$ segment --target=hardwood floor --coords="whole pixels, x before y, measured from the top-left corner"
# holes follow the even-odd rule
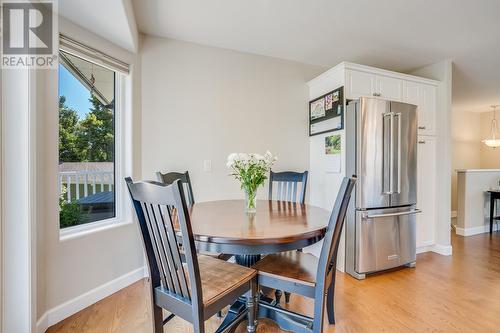
[[[363,281],[357,281],[346,274],[338,273],[335,302],[337,325],[327,326],[327,332],[500,332],[500,232],[491,237],[487,234],[467,237],[452,237],[453,256],[447,257],[432,253],[418,255],[417,268],[400,270],[370,277]],[[71,333],[151,332],[149,315],[147,280],[142,280],[87,308],[50,328],[47,333]],[[290,308],[311,315],[313,307],[311,301],[292,294]],[[165,332],[192,332],[191,325],[176,317],[165,326]],[[264,320],[259,322],[258,332],[281,332],[273,322]],[[207,332],[213,332],[221,320],[215,317],[206,322]],[[236,332],[246,332],[243,323]]]

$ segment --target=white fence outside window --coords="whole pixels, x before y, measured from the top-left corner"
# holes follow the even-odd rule
[[[59,193],[61,193],[63,186],[66,188],[66,193],[64,194],[64,198],[68,203],[90,195],[106,191],[110,192],[114,190],[114,171],[63,171],[59,173]]]

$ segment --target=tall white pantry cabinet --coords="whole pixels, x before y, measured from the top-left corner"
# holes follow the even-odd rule
[[[344,111],[347,101],[361,97],[371,97],[404,102],[417,105],[418,127],[418,152],[417,207],[423,211],[417,218],[417,252],[424,252],[431,248],[436,242],[437,211],[436,198],[436,129],[437,94],[438,81],[351,63],[343,62],[308,82],[310,101],[344,85]],[[332,173],[325,169],[322,160],[321,153],[324,149],[324,138],[333,132],[331,132],[310,137],[310,203],[327,209],[331,208],[342,179],[345,175],[345,142],[342,142],[341,173]],[[339,251],[338,263],[342,271],[344,257],[343,247]],[[343,129],[333,133],[341,135],[342,141],[346,137]]]

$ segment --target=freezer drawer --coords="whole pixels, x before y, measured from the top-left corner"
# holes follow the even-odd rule
[[[356,211],[356,246],[355,269],[357,273],[364,274],[388,269],[414,262],[416,259],[416,218],[415,214],[419,211],[413,207],[407,207],[403,208],[395,208],[376,210],[360,211]]]

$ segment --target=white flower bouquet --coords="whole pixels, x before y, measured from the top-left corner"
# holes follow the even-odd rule
[[[263,185],[272,166],[277,160],[268,150],[264,155],[256,154],[252,153],[248,154],[244,153],[233,153],[228,156],[227,167],[231,170],[230,174],[241,183],[241,188],[245,193],[245,208],[247,213],[256,213],[256,196],[258,187]]]

